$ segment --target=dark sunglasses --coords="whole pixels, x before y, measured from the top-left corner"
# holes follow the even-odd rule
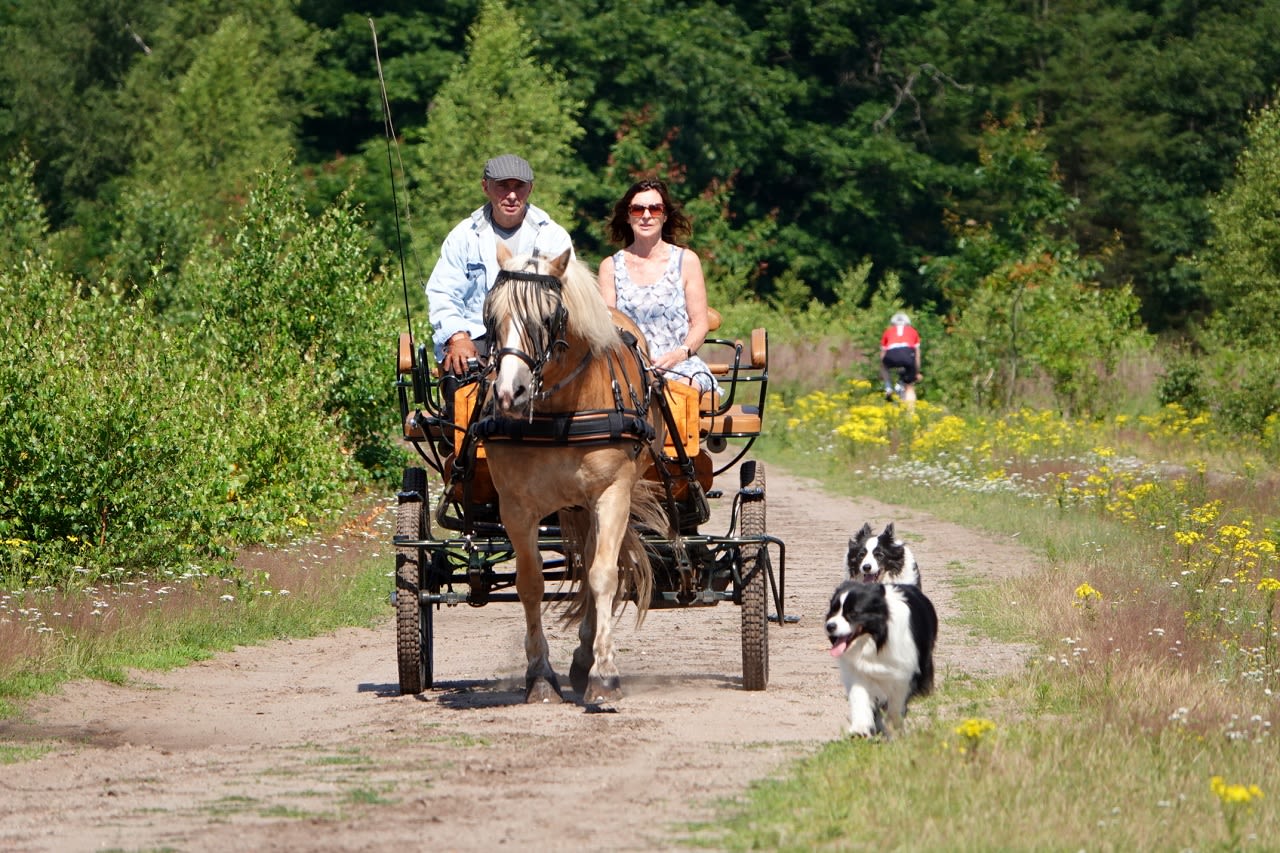
[[[629,206],[629,215],[637,217],[642,216],[646,210],[652,215],[656,216],[663,214],[666,206],[662,203],[654,203],[649,205],[635,204]]]

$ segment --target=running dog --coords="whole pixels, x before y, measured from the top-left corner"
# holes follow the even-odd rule
[[[880,734],[886,738],[903,733],[907,704],[913,697],[926,695],[932,690],[934,675],[933,654],[938,628],[936,609],[917,586],[846,580],[834,591],[825,625],[832,657],[837,658],[850,709],[849,735],[867,738]],[[884,715],[890,724],[886,730]]]
[[[917,562],[910,548],[895,537],[894,523],[890,522],[879,536],[875,536],[870,525],[865,523],[861,529],[849,542],[846,563],[849,579],[870,583],[881,582],[921,586],[921,578]]]

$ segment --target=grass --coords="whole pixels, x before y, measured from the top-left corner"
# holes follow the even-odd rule
[[[693,828],[691,843],[724,850],[1206,850],[1277,849],[1275,790],[1275,591],[1266,591],[1275,571],[1274,482],[1254,477],[1211,476],[1191,462],[1151,487],[1119,465],[1115,448],[1093,454],[1097,435],[1060,435],[1057,456],[1041,446],[1022,452],[989,424],[975,424],[945,451],[945,466],[927,452],[912,456],[910,442],[875,444],[875,436],[847,426],[856,446],[813,438],[822,425],[801,415],[790,426],[803,440],[765,442],[758,456],[823,482],[830,491],[911,506],[1021,544],[1042,555],[1043,567],[1011,581],[950,576],[965,626],[981,636],[1032,645],[1026,670],[1004,678],[943,677],[934,695],[913,703],[906,735],[890,742],[836,741],[780,778],[754,786],[745,802],[725,803],[726,820]],[[966,440],[994,460],[978,465],[972,456],[957,463]],[[1154,443],[1136,433],[1124,452],[1150,452]],[[1194,458],[1196,447],[1174,447],[1166,437],[1160,452]],[[1191,529],[1204,538],[1179,547]],[[1218,448],[1218,460],[1236,457]],[[945,484],[928,473],[944,471]]]
[[[1025,713],[1036,697],[1016,689],[1003,700],[995,693],[980,699],[996,723],[973,747],[951,719],[915,719],[911,736],[887,743],[849,740],[834,742],[786,778],[755,785],[748,806],[722,829],[705,828],[703,839],[711,847],[732,850],[1148,850],[1219,849],[1225,830],[1219,802],[1210,789],[1210,775],[1189,774],[1186,756],[1196,756],[1201,767],[1231,779],[1265,778],[1274,762],[1259,749],[1248,752],[1169,728],[1138,741],[1122,725],[1098,724],[1051,712]],[[1267,819],[1260,811],[1249,822],[1249,832],[1262,831]]]
[[[53,746],[42,744],[0,744],[0,765],[13,764],[36,760],[52,750]]]

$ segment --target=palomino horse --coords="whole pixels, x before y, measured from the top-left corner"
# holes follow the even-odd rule
[[[579,643],[570,668],[570,682],[588,706],[622,698],[619,673],[614,658],[613,619],[624,602],[633,595],[642,621],[652,593],[653,572],[635,524],[665,532],[670,524],[652,485],[641,479],[651,460],[650,443],[662,448],[663,421],[643,364],[643,339],[633,322],[603,304],[589,269],[565,252],[555,259],[512,255],[499,243],[498,258],[502,269],[484,305],[485,323],[492,350],[492,416],[481,423],[490,473],[499,497],[500,516],[516,556],[516,588],[526,616],[526,702],[562,701],[542,623],[545,586],[538,540],[540,521],[558,511],[566,560],[581,584],[565,621],[579,621]]]

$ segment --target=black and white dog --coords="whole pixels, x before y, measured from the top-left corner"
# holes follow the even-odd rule
[[[917,562],[910,548],[901,541],[896,539],[893,523],[889,523],[879,535],[875,536],[870,525],[864,522],[863,528],[849,542],[846,563],[849,579],[871,583],[882,582],[922,586]]]
[[[830,654],[838,660],[850,708],[849,735],[864,737],[902,733],[908,700],[931,692],[934,678],[933,653],[939,624],[934,606],[916,585],[868,583],[848,579],[835,590],[825,625],[831,645]],[[890,728],[887,732],[882,712],[887,713]]]

